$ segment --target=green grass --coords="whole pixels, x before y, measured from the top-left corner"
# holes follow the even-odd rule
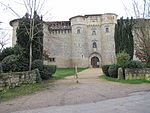
[[[76,74],[75,73],[75,69],[73,68],[59,68],[55,71],[57,72],[52,76],[58,78],[62,78],[68,76]],[[80,72],[86,69],[87,68],[78,68],[78,72]]]
[[[139,84],[146,83],[150,83],[150,81],[146,80],[125,80],[114,78],[108,77],[104,75],[98,77],[101,79],[108,80],[109,81],[122,83],[127,84]]]
[[[46,87],[50,86],[50,83],[52,83],[52,80],[49,80],[45,81],[41,82],[43,83],[28,84],[22,85],[19,87],[14,88],[10,89],[6,89],[2,91],[0,91],[0,102],[3,101],[5,101],[19,96],[22,95],[30,94],[43,89],[48,88]]]

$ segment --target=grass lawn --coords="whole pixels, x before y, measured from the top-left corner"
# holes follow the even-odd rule
[[[52,76],[58,78],[62,78],[68,76],[76,74],[75,73],[75,69],[73,68],[59,68],[55,71],[57,72]],[[77,69],[79,73],[80,72],[86,69],[87,68],[79,68]]]
[[[114,78],[108,77],[104,75],[98,77],[101,79],[108,80],[109,81],[122,83],[127,84],[137,84],[146,83],[150,83],[150,81],[146,80],[125,80]]]
[[[30,94],[40,90],[42,90],[46,88],[51,86],[52,87],[53,87],[53,83],[55,79],[54,77],[53,79],[49,80],[42,81],[42,83],[29,84],[23,85],[22,86],[11,89],[7,89],[2,91],[0,91],[0,102],[3,101],[5,101],[19,96],[22,95]],[[53,76],[57,78],[61,78],[67,76],[75,74],[75,72],[73,68],[66,69],[64,68],[59,69],[59,67],[56,72]],[[78,72],[83,70],[86,68],[82,69],[84,68],[80,68],[79,67]]]
[[[19,87],[14,88],[10,89],[6,89],[2,91],[0,91],[0,102],[3,101],[5,101],[16,97],[22,95],[30,94],[43,89],[47,88],[50,84],[50,82],[51,84],[53,80],[47,80],[40,83],[38,83],[30,84],[22,85]]]

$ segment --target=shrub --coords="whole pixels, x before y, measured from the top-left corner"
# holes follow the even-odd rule
[[[128,53],[127,55],[127,53],[123,51],[123,52],[117,54],[117,65],[122,67],[126,67],[129,63],[130,57]]]
[[[103,73],[107,76],[110,76],[108,72],[109,66],[111,65],[102,65],[102,69]]]
[[[38,59],[36,61],[35,59],[32,63],[32,69],[34,69],[38,68],[40,72],[41,71],[43,70],[43,61]]]
[[[2,70],[2,64],[0,62],[0,73],[4,72]]]
[[[39,73],[40,73],[42,79],[46,80],[52,77],[52,74],[54,74],[56,70],[56,66],[54,66],[44,65],[42,60],[34,60],[32,64],[32,69],[37,69],[35,68],[39,69]]]
[[[127,66],[127,68],[143,68],[144,66],[144,64],[142,62],[138,61],[136,61],[132,60],[132,62],[131,60]]]
[[[128,65],[130,61],[130,57],[129,54],[123,51],[122,52],[117,54],[117,65],[121,67],[123,71],[122,75],[123,73],[123,79],[125,79],[125,67],[127,67],[127,65]]]
[[[113,65],[109,66],[108,72],[110,76],[110,77],[114,78],[118,78],[118,70],[119,66],[117,65]]]
[[[51,68],[47,65],[43,65],[43,69],[41,73],[41,75],[42,79],[46,80],[50,79],[52,75],[51,70]]]
[[[18,57],[15,55],[10,55],[6,57],[2,60],[2,64],[3,72],[15,72],[17,67]]]
[[[43,65],[43,69],[40,74],[41,74],[41,78],[45,80],[47,80],[51,78],[52,76],[52,74],[54,74],[56,70],[56,66],[48,65]]]
[[[150,68],[150,63],[146,63],[148,64],[144,64],[145,69],[146,68]]]
[[[49,68],[51,73],[54,74],[56,71],[56,67],[57,69],[56,65],[47,65]]]
[[[43,61],[38,59],[36,61],[35,59],[32,63],[32,69],[38,69],[42,79],[43,79],[42,75],[43,77]]]
[[[0,54],[0,61],[1,61],[6,57],[10,55],[14,54],[14,52],[13,48],[9,47],[10,48],[5,48]]]
[[[28,70],[28,64],[26,59],[18,55],[10,55],[6,57],[2,60],[2,66],[3,72],[17,72],[24,71]]]

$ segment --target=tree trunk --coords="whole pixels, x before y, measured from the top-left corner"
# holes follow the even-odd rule
[[[124,67],[122,68],[123,74],[123,78],[125,81],[125,68]]]
[[[30,48],[29,61],[29,71],[31,71],[32,61],[32,40],[31,40],[30,44]]]

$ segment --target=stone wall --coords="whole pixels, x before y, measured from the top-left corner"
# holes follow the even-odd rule
[[[0,73],[0,90],[3,90],[5,88],[13,88],[17,86],[21,86],[19,85],[24,84],[36,83],[40,77],[38,73],[39,73],[38,69],[35,69],[35,70],[23,72],[16,72],[4,73]]]
[[[145,68],[141,69],[137,68],[138,69],[125,69],[126,80],[135,80],[139,79],[144,80],[150,80],[150,68]],[[121,79],[122,77],[122,70],[120,67],[118,70],[118,78]]]
[[[43,34],[44,32],[43,43],[44,51],[48,54],[50,58],[54,58],[55,60],[54,61],[46,62],[45,63],[57,65],[58,68],[63,68],[74,67],[75,65],[79,67],[91,67],[93,66],[91,61],[92,57],[90,56],[97,57],[99,60],[98,64],[99,63],[100,65],[105,64],[114,64],[115,62],[115,44],[114,37],[115,29],[115,25],[117,22],[117,15],[115,14],[108,13],[106,14],[96,14],[80,16],[76,16],[69,19],[69,21],[62,21],[48,22],[44,22],[43,27]],[[13,19],[10,23],[13,28],[13,45],[16,41],[16,30],[18,25],[18,21]],[[96,47],[93,47],[94,43],[96,43]]]

